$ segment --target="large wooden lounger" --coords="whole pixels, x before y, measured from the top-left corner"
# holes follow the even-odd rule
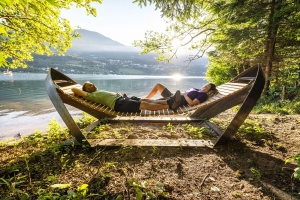
[[[90,102],[82,98],[73,95],[71,88],[75,87],[80,88],[83,86],[55,69],[51,68],[46,78],[46,89],[50,99],[63,120],[78,143],[82,143],[86,139],[82,132],[76,124],[65,105],[68,104],[85,112],[99,119],[105,118],[111,120],[124,121],[145,120],[153,122],[180,122],[204,120],[213,117],[222,112],[234,106],[242,103],[241,107],[225,131],[219,134],[221,136],[216,140],[157,140],[111,139],[104,140],[97,142],[88,141],[89,145],[91,142],[96,145],[113,146],[127,145],[138,146],[208,146],[213,147],[226,143],[232,138],[249,114],[259,98],[264,87],[265,79],[262,69],[257,65],[246,70],[227,83],[217,87],[219,93],[211,97],[205,102],[195,106],[187,106],[179,108],[175,114],[172,110],[149,111],[144,109],[141,113],[119,113],[101,104]]]

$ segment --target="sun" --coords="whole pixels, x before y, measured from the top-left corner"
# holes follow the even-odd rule
[[[173,47],[177,47],[181,46],[181,41],[178,39],[176,38],[172,40],[172,45]]]
[[[172,79],[177,80],[178,80],[182,79],[182,75],[178,73],[172,75]]]

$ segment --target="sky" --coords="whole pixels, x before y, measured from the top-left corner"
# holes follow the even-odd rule
[[[69,10],[62,10],[61,17],[69,19],[71,22],[71,24],[74,29],[78,26],[83,29],[97,32],[109,38],[127,46],[133,46],[132,44],[134,40],[142,40],[146,31],[151,30],[160,32],[164,31],[166,26],[164,21],[161,17],[160,11],[156,11],[153,5],[145,7],[140,8],[137,3],[133,4],[132,1],[134,0],[104,0],[102,4],[92,4],[97,10],[97,17],[87,16],[84,8],[72,8]]]

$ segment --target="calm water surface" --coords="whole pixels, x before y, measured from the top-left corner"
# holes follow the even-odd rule
[[[15,137],[20,134],[23,135],[27,135],[32,134],[35,129],[38,129],[44,131],[47,125],[52,118],[56,118],[63,126],[64,124],[57,113],[50,100],[45,89],[45,79],[48,74],[24,73],[14,73],[12,77],[1,73],[0,78],[0,122],[1,126],[0,131],[0,140],[9,137]],[[100,89],[109,90],[111,91],[125,93],[129,96],[134,96],[145,97],[156,83],[161,83],[169,88],[170,90],[175,92],[177,89],[184,91],[191,87],[196,87],[200,88],[208,82],[204,80],[204,77],[186,77],[176,78],[169,76],[146,76],[124,75],[111,75],[73,74],[68,74],[69,77],[81,84],[88,80],[92,82]],[[73,115],[80,115],[81,111],[71,108]],[[158,94],[153,98],[159,98]]]

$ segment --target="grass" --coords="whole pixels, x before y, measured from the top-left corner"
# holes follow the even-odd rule
[[[299,94],[296,97],[291,100],[283,100],[279,98],[267,97],[263,97],[259,100],[257,104],[252,111],[252,113],[261,113],[280,114],[300,114],[300,98]],[[297,92],[300,93],[299,91]]]

